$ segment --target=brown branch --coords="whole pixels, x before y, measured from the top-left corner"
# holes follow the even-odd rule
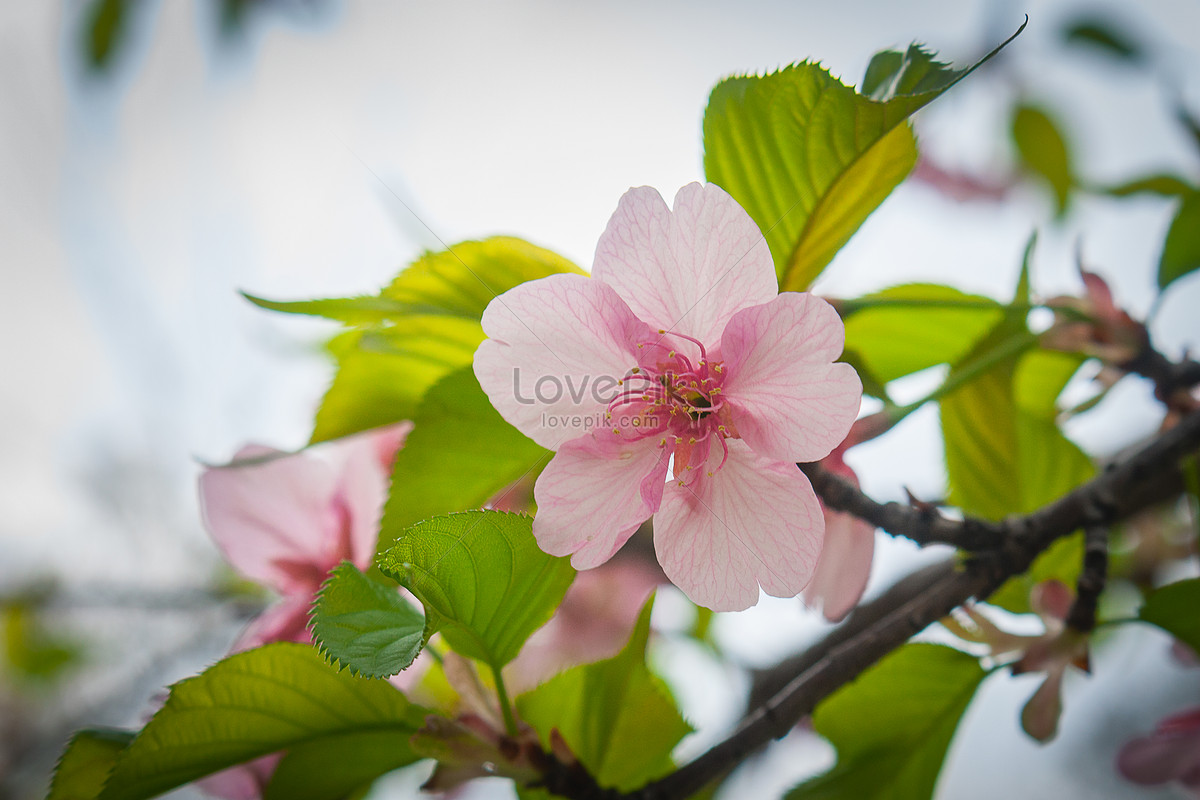
[[[681,800],[693,794],[775,738],[785,736],[816,704],[913,636],[971,598],[985,599],[1009,577],[1025,571],[1037,555],[1059,538],[1082,527],[1110,523],[1140,510],[1158,496],[1165,477],[1178,477],[1178,460],[1200,448],[1200,414],[1197,410],[1130,457],[1114,465],[1098,477],[1038,511],[1000,523],[958,522],[944,518],[916,520],[913,509],[886,512],[895,515],[896,533],[908,536],[907,525],[934,526],[951,538],[966,539],[965,529],[978,525],[998,528],[1000,546],[988,553],[979,554],[959,566],[952,560],[925,569],[899,582],[878,599],[857,609],[844,624],[812,648],[812,655],[803,657],[794,676],[779,692],[755,709],[729,737],[680,769],[631,793],[620,793],[600,788],[591,776],[563,765],[554,766],[557,759],[547,753],[548,771],[560,778],[554,790],[574,800]],[[569,771],[571,780],[560,780]]]

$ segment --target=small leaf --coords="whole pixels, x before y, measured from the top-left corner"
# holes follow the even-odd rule
[[[950,287],[931,284],[906,284],[843,303],[852,310],[845,318],[846,348],[863,361],[878,380],[887,382],[940,363],[957,363],[1002,317],[1000,305],[989,298],[966,294]]]
[[[370,678],[379,678],[394,675],[411,665],[423,647],[424,615],[400,595],[394,586],[386,586],[370,579],[349,562],[344,562],[333,570],[321,589],[313,609],[312,628],[314,639],[325,656],[337,666],[348,668],[352,674]]]
[[[289,301],[278,301],[262,298],[242,291],[243,297],[258,307],[283,313],[316,316],[355,325],[379,323],[409,315],[420,314],[438,314],[437,308],[409,306],[388,298],[377,296]]]
[[[1133,63],[1142,61],[1144,57],[1143,49],[1140,44],[1120,29],[1112,20],[1089,15],[1075,20],[1064,28],[1063,35],[1065,42],[1090,47],[1115,58]]]
[[[651,599],[643,608],[630,641],[618,655],[610,659],[570,669],[516,700],[522,717],[538,731],[545,747],[550,747],[550,731],[557,728],[572,751],[600,784],[628,792],[672,770],[671,752],[676,744],[693,729],[681,716],[663,683],[649,671],[644,661],[649,632]]]
[[[1197,192],[1196,188],[1184,180],[1176,176],[1167,174],[1154,174],[1109,187],[1099,187],[1094,190],[1117,197],[1124,197],[1142,193],[1170,197],[1182,196]]]
[[[1158,626],[1189,646],[1195,652],[1200,654],[1200,578],[1191,578],[1166,585],[1156,590],[1149,595],[1139,613],[1139,620]]]
[[[1173,282],[1200,268],[1200,192],[1193,192],[1184,196],[1177,212],[1168,230],[1158,269],[1158,284],[1161,291]]]
[[[423,602],[426,614],[426,638],[439,630],[447,643],[461,655],[480,660],[497,670],[516,657],[528,636],[550,619],[575,575],[568,559],[549,556],[539,549],[533,535],[529,516],[491,511],[469,511],[431,519],[411,527],[380,559],[379,568],[407,588]]]
[[[85,30],[84,45],[89,67],[93,72],[100,73],[110,68],[116,53],[123,45],[128,34],[130,9],[128,0],[93,0],[87,13]]]
[[[1065,211],[1074,181],[1070,157],[1066,141],[1059,128],[1046,111],[1029,105],[1021,105],[1016,108],[1012,124],[1012,136],[1022,163],[1048,183],[1055,196],[1057,211],[1060,215]]]
[[[520,433],[500,416],[480,387],[470,365],[446,375],[429,390],[413,418],[414,426],[395,462],[390,493],[381,526],[381,542],[396,541],[405,530],[417,522],[440,514],[477,508],[521,478],[535,478],[552,454]]]
[[[133,732],[110,730],[83,730],[76,733],[68,743],[55,770],[47,800],[95,800],[101,793],[118,756],[134,738]]]
[[[413,733],[406,729],[378,731],[365,730],[305,743],[292,747],[278,764],[263,796],[263,800],[339,800],[353,796],[382,776],[415,760],[410,743]]]
[[[926,800],[932,796],[949,745],[961,718],[986,674],[973,656],[945,646],[915,642],[898,649],[819,705],[813,716],[813,727],[837,748],[837,764],[832,771],[801,784],[786,795],[786,800],[875,800]]]
[[[228,657],[199,675],[174,685],[165,704],[118,758],[100,800],[144,800],[223,769],[276,752],[306,745],[323,746],[344,736],[365,731],[396,733],[396,757],[406,763],[418,757],[404,746],[404,736],[410,736],[422,725],[426,710],[409,703],[401,692],[385,682],[357,679],[326,664],[314,648],[296,643],[276,643]]]

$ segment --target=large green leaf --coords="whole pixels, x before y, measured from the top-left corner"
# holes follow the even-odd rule
[[[480,660],[497,670],[515,658],[529,635],[549,620],[576,574],[567,559],[550,556],[539,549],[533,536],[530,516],[491,511],[468,511],[427,520],[408,530],[380,559],[379,568],[407,588],[422,601],[426,614],[426,637],[440,631],[446,642],[460,654]]]
[[[950,501],[968,514],[996,520],[1012,514],[1027,513],[1053,501],[1090,479],[1095,469],[1089,457],[1061,433],[1055,421],[1055,401],[1079,364],[1078,357],[1048,354],[1034,348],[1025,320],[1028,301],[1028,254],[1013,304],[1006,310],[1003,318],[950,373],[964,372],[1007,343],[1030,345],[1011,349],[1011,354],[995,363],[971,381],[940,399],[940,407]],[[1053,577],[1072,583],[1080,570],[1081,542],[1077,536],[1065,539],[1040,556],[1028,573],[1013,578],[991,597],[992,602],[1018,612],[1028,611],[1028,592],[1034,583]]]
[[[404,740],[422,726],[426,710],[409,703],[401,692],[384,682],[355,678],[330,667],[313,647],[294,643],[276,643],[231,656],[198,675],[174,685],[164,706],[118,757],[100,800],[142,800],[218,771],[268,754],[310,744],[321,746],[347,735],[367,731],[396,733],[396,758],[411,761],[418,757],[405,749]]]
[[[405,318],[388,327],[347,331],[330,342],[330,349],[337,362],[337,371],[316,415],[312,444],[414,417],[426,391],[446,374],[471,362],[475,350],[484,337],[478,321],[450,317],[414,316]]]
[[[578,266],[553,252],[513,237],[497,236],[482,240],[461,242],[446,251],[428,252],[400,273],[379,295],[296,301],[275,301],[244,294],[246,298],[260,307],[281,312],[319,316],[357,325],[383,322],[414,315],[444,315],[477,321],[493,297],[524,282],[559,273],[585,274]]]
[[[787,800],[926,800],[932,796],[948,748],[962,716],[986,674],[973,656],[944,646],[916,642],[898,649],[819,705],[813,716],[814,728],[837,748],[837,764],[832,771],[801,784],[786,795]]]
[[[862,360],[874,376],[885,383],[937,364],[959,362],[984,335],[993,328],[1002,316],[999,304],[985,297],[966,294],[950,287],[931,284],[904,284],[845,303],[851,310],[845,318],[846,349]]]
[[[277,766],[264,795],[264,800],[343,800],[366,787],[385,774],[414,762],[414,752],[410,746],[412,732],[405,730],[364,730],[302,743],[291,748]]]
[[[449,374],[430,389],[413,419],[415,424],[395,462],[391,490],[383,517],[381,539],[385,544],[395,540],[412,524],[436,515],[480,507],[510,485],[526,477],[535,478],[552,454],[516,430],[495,411],[469,365]]]
[[[1022,162],[1026,167],[1046,181],[1054,194],[1058,213],[1065,211],[1074,180],[1070,156],[1066,140],[1055,122],[1045,110],[1029,105],[1019,105],[1014,112],[1011,134]]]
[[[676,744],[692,730],[677,709],[663,683],[646,668],[645,654],[650,628],[651,600],[642,610],[630,641],[615,658],[571,669],[516,700],[522,718],[537,730],[547,747],[551,729],[558,729],[571,750],[601,785],[628,792],[672,770],[671,752]]]
[[[333,570],[321,589],[312,612],[313,636],[322,652],[336,665],[348,668],[352,674],[374,679],[394,675],[412,664],[424,644],[425,616],[400,594],[394,585],[385,586],[367,577],[351,562],[344,562]]]
[[[1192,578],[1163,586],[1150,594],[1139,613],[1140,619],[1163,629],[1192,648],[1193,652],[1200,653],[1200,578]]]
[[[112,730],[81,730],[72,737],[58,762],[46,800],[95,800],[100,794],[119,755],[135,737],[132,732]]]
[[[816,63],[799,63],[764,76],[736,76],[720,82],[712,91],[703,121],[706,179],[723,187],[743,206],[761,229],[772,253],[782,290],[805,290],[861,224],[907,174],[916,162],[917,148],[906,119],[975,68],[955,72],[916,45],[903,54],[884,54],[873,59],[866,79],[874,98],[857,93]]]
[[[1168,230],[1160,260],[1157,279],[1160,289],[1200,268],[1200,192],[1192,192],[1184,196]]]

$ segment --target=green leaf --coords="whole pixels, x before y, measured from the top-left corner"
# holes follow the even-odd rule
[[[53,777],[47,800],[94,800],[99,796],[118,756],[134,738],[133,732],[111,730],[81,730],[72,737],[60,758]]]
[[[379,568],[407,588],[422,601],[426,614],[426,638],[439,630],[448,644],[462,655],[480,660],[497,670],[515,658],[529,635],[548,621],[560,603],[575,574],[567,558],[551,557],[538,548],[528,516],[491,511],[469,511],[431,519],[413,526],[380,559]]]
[[[317,413],[311,444],[412,418],[415,414],[424,395],[444,375],[471,362],[475,350],[484,337],[478,322],[448,317],[415,316],[405,318],[384,328],[371,328],[349,331],[333,339],[329,347],[337,362],[337,371]]]
[[[845,319],[846,348],[863,361],[874,376],[885,383],[937,364],[959,362],[981,338],[996,325],[1002,315],[999,304],[988,298],[963,293],[950,287],[930,284],[904,284],[844,303],[850,310]]]
[[[1067,143],[1058,126],[1045,110],[1029,105],[1020,105],[1015,109],[1011,133],[1022,163],[1030,170],[1048,183],[1055,196],[1057,211],[1060,215],[1065,211],[1074,179]]]
[[[291,748],[277,766],[264,794],[264,800],[341,800],[368,786],[380,777],[415,760],[409,741],[413,735],[409,730],[386,731],[364,730],[304,743]]]
[[[1200,578],[1192,578],[1163,586],[1150,594],[1139,613],[1139,619],[1159,627],[1191,647],[1193,651],[1200,653]]]
[[[397,733],[397,758],[415,760],[417,756],[404,749],[403,736],[411,736],[423,723],[426,710],[409,703],[402,693],[387,683],[356,678],[331,668],[314,648],[296,643],[276,643],[228,657],[197,676],[175,684],[164,706],[119,756],[100,800],[143,800],[204,776],[268,754],[305,745],[323,746],[349,734],[368,731]]]
[[[881,797],[890,800],[926,800],[932,796],[946,753],[960,720],[986,674],[973,656],[941,645],[914,642],[895,651],[818,706],[813,716],[814,728],[837,748],[837,764],[832,771],[801,784],[786,795],[787,800],[870,800]]]
[[[516,700],[523,719],[535,728],[548,748],[550,731],[557,728],[572,751],[601,785],[628,792],[673,770],[672,749],[692,728],[681,716],[664,685],[645,665],[645,654],[650,628],[651,599],[643,608],[630,641],[618,655],[610,659],[570,669]]]
[[[270,300],[243,293],[246,299],[263,308],[287,313],[313,315],[357,325],[383,322],[414,315],[447,316],[478,321],[488,303],[496,296],[524,282],[559,273],[587,274],[570,261],[550,251],[514,237],[497,236],[482,240],[461,242],[446,251],[428,252],[404,270],[377,296],[291,301]]]
[[[394,585],[386,586],[370,579],[349,562],[344,562],[333,570],[321,588],[312,613],[312,628],[314,639],[325,656],[337,666],[348,668],[352,674],[370,678],[379,678],[394,675],[411,665],[423,647],[424,615],[399,594]]]
[[[1184,196],[1177,212],[1168,230],[1158,269],[1158,284],[1161,291],[1170,284],[1196,270],[1200,265],[1200,192],[1193,192]]]
[[[390,493],[382,521],[381,540],[386,543],[396,540],[412,524],[432,516],[479,507],[521,478],[534,478],[553,454],[531,441],[500,417],[482,390],[469,365],[447,375],[429,390],[413,419],[415,424],[395,462]]]
[[[1184,180],[1176,176],[1168,174],[1154,174],[1112,186],[1095,188],[1096,191],[1118,197],[1124,197],[1142,193],[1159,195],[1166,197],[1184,196],[1196,192],[1196,188]]]
[[[82,643],[63,634],[51,630],[38,611],[39,598],[31,597],[24,599],[16,599],[0,604],[0,626],[3,630],[3,646],[0,650],[12,677],[35,684],[46,685],[63,678],[70,669],[79,665],[86,653]]]
[[[127,0],[93,0],[87,12],[85,29],[84,46],[87,57],[88,67],[94,72],[99,73],[108,70],[112,65],[115,54],[123,46],[128,34],[131,7]]]
[[[994,51],[969,70],[953,71],[934,61],[926,51],[914,46],[903,56],[876,56],[867,80],[873,90],[894,93],[883,103],[856,93],[813,62],[796,64],[767,75],[731,77],[718,84],[711,93],[703,122],[706,177],[729,192],[755,220],[770,247],[782,290],[802,290],[808,287],[841,247],[914,166],[918,150],[906,119],[1000,50]]]
[[[1111,20],[1101,17],[1089,15],[1075,20],[1063,29],[1064,41],[1070,44],[1081,44],[1092,48],[1118,59],[1130,62],[1140,62],[1145,57],[1141,45],[1124,32]]]

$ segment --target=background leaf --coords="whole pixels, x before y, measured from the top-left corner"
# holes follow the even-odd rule
[[[313,637],[324,655],[338,666],[348,668],[352,674],[370,678],[379,678],[394,675],[411,665],[424,645],[425,616],[399,593],[394,586],[385,586],[367,577],[351,562],[344,562],[333,570],[319,592],[312,614]]]
[[[320,747],[348,734],[368,731],[397,733],[395,756],[408,762],[418,758],[403,744],[423,723],[426,710],[409,703],[401,692],[385,682],[357,679],[326,664],[315,648],[295,643],[276,643],[225,658],[199,675],[174,685],[164,706],[118,758],[101,800],[139,800],[152,797],[222,769],[282,750],[309,744]]]
[[[986,674],[973,656],[942,645],[915,643],[901,647],[820,704],[813,715],[814,728],[837,748],[837,764],[831,771],[803,783],[786,795],[787,800],[869,800],[886,797],[890,800],[927,800],[931,797],[948,748],[960,720]]]
[[[645,652],[650,630],[651,600],[644,606],[629,642],[617,657],[570,669],[516,700],[522,718],[537,729],[544,745],[548,747],[550,730],[557,728],[571,749],[601,785],[628,792],[672,770],[671,752],[676,744],[693,729],[680,714],[662,682],[645,665]]]
[[[1011,131],[1012,137],[1021,161],[1025,167],[1046,181],[1055,196],[1057,214],[1064,213],[1068,203],[1070,191],[1074,184],[1073,171],[1067,142],[1058,125],[1045,109],[1023,104],[1015,108]]]
[[[1127,33],[1128,26],[1106,17],[1089,14],[1075,19],[1063,28],[1063,38],[1066,43],[1085,46],[1114,58],[1132,63],[1142,62],[1144,55],[1142,45]]]
[[[932,284],[907,284],[889,288],[845,303],[851,308],[862,306],[845,317],[846,347],[865,363],[874,376],[885,383],[935,365],[960,361],[983,336],[995,326],[1002,316],[999,304],[985,297],[967,294],[951,287]],[[978,302],[979,308],[955,307],[949,304]]]
[[[426,607],[426,637],[440,631],[447,643],[461,655],[480,660],[497,670],[515,658],[529,635],[549,620],[576,574],[568,559],[550,556],[539,549],[533,535],[529,516],[491,511],[468,511],[427,520],[409,529],[380,559],[379,568],[414,593]]]
[[[717,84],[710,96],[703,123],[706,178],[727,190],[753,218],[770,246],[782,290],[805,290],[860,225],[914,166],[918,150],[906,119],[979,65],[960,71],[949,70],[917,46],[900,57],[884,55],[872,60],[867,82],[877,91],[886,86],[901,90],[882,103],[858,94],[815,63],[800,63],[764,76],[735,76]],[[911,66],[914,80],[908,81],[901,66]]]
[[[1200,268],[1200,192],[1194,191],[1184,196],[1168,230],[1160,260],[1157,279],[1160,290],[1164,289],[1173,282]]]
[[[1139,613],[1139,619],[1151,624],[1156,625],[1190,646],[1195,653],[1200,653],[1200,578],[1192,578],[1163,586],[1150,594]]]
[[[53,776],[47,800],[95,800],[100,794],[119,755],[135,737],[132,732],[112,730],[81,730],[72,737],[59,761]]]
[[[415,424],[395,462],[391,487],[382,522],[381,540],[385,544],[396,540],[414,523],[437,515],[480,507],[521,478],[535,479],[552,454],[513,428],[495,411],[469,365],[444,376],[426,395],[413,420]]]

